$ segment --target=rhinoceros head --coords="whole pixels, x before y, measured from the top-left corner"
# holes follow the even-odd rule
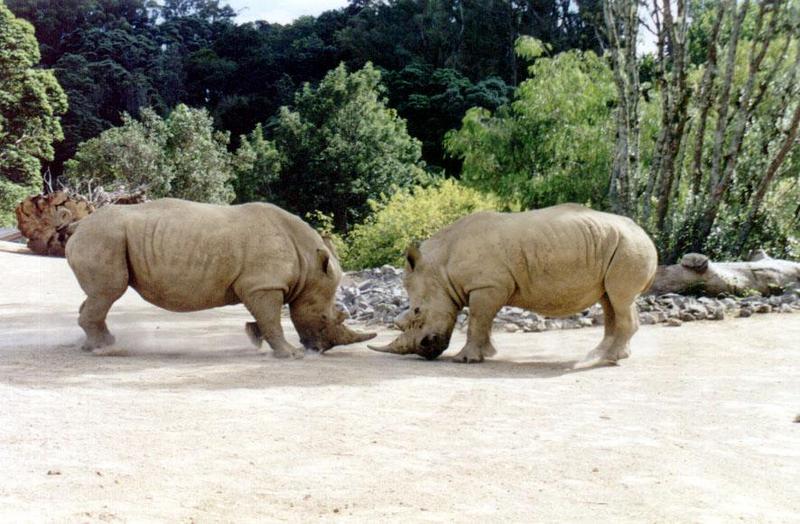
[[[412,245],[407,249],[404,282],[409,298],[409,308],[396,319],[395,323],[402,332],[396,339],[386,346],[367,346],[376,351],[400,354],[417,354],[429,360],[435,359],[447,349],[455,323],[459,308],[450,296],[438,266],[425,261],[419,247]]]
[[[306,348],[323,352],[337,345],[344,345],[368,340],[375,337],[376,333],[361,333],[350,329],[343,324],[348,315],[335,304],[335,294],[342,275],[341,270],[332,250],[317,249],[317,262],[310,264],[303,292],[290,305],[290,315],[300,337],[300,341]]]

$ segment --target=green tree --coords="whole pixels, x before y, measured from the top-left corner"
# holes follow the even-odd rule
[[[798,235],[797,206],[775,206],[777,190],[790,202],[798,201],[797,183],[785,183],[796,177],[800,115],[797,81],[800,76],[800,12],[796,0],[777,0],[773,2],[728,1],[712,2],[655,1],[647,22],[655,35],[656,50],[647,67],[653,89],[645,88],[646,97],[639,99],[638,72],[642,61],[631,44],[635,39],[618,37],[631,32],[640,13],[638,1],[616,0],[604,3],[609,41],[619,99],[626,101],[617,106],[618,125],[616,138],[620,164],[626,164],[626,191],[619,192],[630,204],[620,209],[639,221],[655,237],[663,262],[672,262],[689,251],[702,252],[714,257],[743,256],[753,247],[767,247],[774,253],[789,253]],[[650,156],[638,153],[639,124],[648,107],[640,101],[652,97],[659,106],[659,124]],[[650,134],[642,129],[642,142]]]
[[[524,207],[540,207],[566,201],[589,202],[601,206],[605,206],[613,151],[613,131],[612,108],[616,98],[611,71],[605,61],[592,52],[570,51],[551,57],[541,56],[545,49],[539,40],[521,39],[517,50],[529,58],[538,58],[529,70],[531,77],[518,86],[511,104],[503,106],[494,114],[483,108],[470,108],[463,120],[461,128],[448,134],[445,143],[449,153],[463,160],[462,180],[467,184],[517,202]]]
[[[408,185],[422,174],[420,142],[408,135],[405,121],[399,117],[394,109],[387,108],[381,95],[380,72],[368,64],[363,69],[349,74],[343,64],[329,72],[316,88],[307,84],[296,94],[293,108],[281,107],[274,130],[275,144],[283,159],[277,201],[301,215],[317,210],[333,215],[336,229],[346,232],[350,223],[363,217],[367,209],[367,200],[377,196],[391,187]]]
[[[443,168],[450,174],[456,175],[460,169],[460,163],[450,158],[446,158],[443,147],[443,139],[446,132],[457,127],[468,109],[472,107],[482,107],[491,111],[508,102],[513,89],[498,77],[490,77],[475,83],[454,69],[435,69],[431,66],[420,62],[416,62],[398,71],[391,71],[384,74],[384,82],[387,87],[389,104],[396,109],[400,115],[407,120],[410,134],[421,140],[423,157],[429,166]]]
[[[40,54],[33,27],[27,22],[16,18],[4,4],[0,1],[0,224],[11,223],[11,213],[19,200],[32,193],[41,192],[40,162],[53,158],[53,141],[63,139],[59,116],[67,110],[67,100],[52,71],[33,68],[39,62]]]
[[[279,153],[272,142],[264,138],[262,127],[259,123],[251,133],[240,137],[240,145],[236,152],[234,163],[236,175],[234,182],[234,188],[236,195],[236,202],[266,201],[270,202],[274,200],[274,191],[272,186],[277,180],[280,174],[281,163]]]
[[[227,149],[229,138],[227,133],[214,131],[211,118],[205,109],[194,109],[179,104],[165,120],[149,109],[143,110],[141,121],[124,114],[123,125],[105,131],[99,136],[81,144],[74,158],[66,163],[66,179],[74,186],[88,189],[101,185],[108,189],[122,185],[129,188],[146,187],[151,197],[170,196],[204,202],[229,203],[234,195],[231,185],[235,165],[233,155]],[[241,159],[237,164],[241,169],[246,166]]]

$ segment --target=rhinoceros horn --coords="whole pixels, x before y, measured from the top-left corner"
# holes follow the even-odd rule
[[[346,345],[365,341],[373,338],[378,335],[375,333],[364,333],[352,330],[346,326],[341,324],[336,326],[333,335],[333,341],[335,345]]]
[[[383,346],[367,345],[369,349],[379,352],[399,354],[408,354],[413,352],[413,347],[408,343],[407,338],[402,334],[388,344]]]

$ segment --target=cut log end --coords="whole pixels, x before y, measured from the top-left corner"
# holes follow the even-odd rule
[[[28,248],[39,255],[64,256],[66,243],[69,237],[69,230],[67,226],[87,216],[96,209],[94,205],[84,198],[76,195],[71,195],[64,191],[60,191],[45,195],[37,195],[27,198],[20,203],[15,210],[19,231],[28,241]]]

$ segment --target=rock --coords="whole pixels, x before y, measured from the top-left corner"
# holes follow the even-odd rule
[[[562,325],[561,321],[554,319],[548,319],[546,320],[545,321],[546,330],[561,329]]]
[[[657,323],[657,319],[656,319],[655,315],[654,315],[650,313],[642,313],[644,314],[640,314],[639,319],[640,319],[640,323],[644,325],[652,325]]]
[[[693,317],[692,320],[702,320],[708,318],[708,312],[707,308],[700,304],[696,303],[692,304],[688,304],[685,309],[685,313],[687,313]],[[683,314],[682,317],[683,320]]]
[[[670,318],[666,321],[667,326],[674,327],[678,327],[682,325],[682,321],[680,319],[676,318]]]
[[[709,319],[718,321],[725,320],[725,308],[721,306],[717,306],[710,312],[708,317]]]
[[[669,325],[679,325],[683,322],[708,319],[720,321],[729,316],[747,317],[753,314],[775,312],[790,313],[800,309],[800,283],[792,283],[780,292],[768,298],[757,295],[738,297],[722,294],[712,297],[705,296],[693,297],[672,293],[639,297],[636,302],[640,323],[645,326],[665,322]],[[402,284],[402,271],[389,265],[347,274],[337,295],[337,303],[354,321],[377,325],[393,326],[398,315],[408,308],[408,299]],[[595,304],[578,314],[559,319],[547,318],[534,312],[516,307],[503,307],[496,317],[494,324],[496,328],[508,332],[537,332],[555,329],[574,329],[604,324],[604,314],[600,304]],[[470,311],[466,308],[457,316],[456,325],[461,331],[468,327]]]

